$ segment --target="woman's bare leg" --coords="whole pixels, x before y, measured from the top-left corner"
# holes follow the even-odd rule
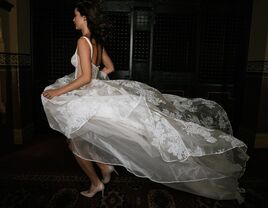
[[[95,170],[91,161],[85,160],[81,158],[74,154],[74,156],[79,165],[91,181],[92,185],[96,186],[100,184],[101,182],[95,171]],[[73,145],[71,141],[68,141],[68,145],[69,149],[73,152]]]
[[[96,162],[97,166],[102,170],[100,171],[104,171],[108,170],[110,165],[104,164],[105,163],[100,163]]]
[[[98,177],[93,166],[92,162],[90,161],[85,160],[81,158],[76,155],[75,156],[75,157],[77,161],[80,166],[84,171],[89,178],[91,182],[91,185],[89,189],[85,191],[80,192],[83,196],[88,197],[92,197],[97,193],[101,191],[102,192],[102,196],[104,196],[104,186],[103,184]]]
[[[76,160],[82,169],[89,178],[93,186],[98,186],[101,182],[95,171],[95,170],[91,161],[88,161],[81,158],[74,154]]]
[[[112,165],[105,164],[101,163],[96,163],[99,168],[100,168],[103,178],[102,182],[105,184],[108,184],[106,183],[110,182],[112,172],[114,172],[118,175],[117,171],[116,171]]]
[[[79,165],[91,181],[91,185],[89,189],[85,191],[79,192],[84,196],[89,197],[93,197],[94,195],[100,191],[102,191],[102,197],[104,193],[104,186],[97,175],[93,166],[93,164],[91,161],[85,160],[74,154],[74,156]],[[69,146],[72,152],[72,144],[70,141]]]

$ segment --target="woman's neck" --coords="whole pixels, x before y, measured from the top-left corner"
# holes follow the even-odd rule
[[[89,38],[90,38],[91,34],[90,30],[87,28],[83,28],[85,29],[81,29],[83,30],[81,31],[83,36],[85,36]]]

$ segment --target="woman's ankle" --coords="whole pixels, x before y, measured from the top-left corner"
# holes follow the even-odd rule
[[[99,179],[93,182],[91,182],[91,186],[96,187],[98,187],[101,183],[102,185],[102,181]]]

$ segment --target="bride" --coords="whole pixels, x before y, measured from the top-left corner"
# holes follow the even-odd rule
[[[241,199],[239,192],[238,179],[243,175],[248,157],[246,153],[247,147],[243,142],[232,136],[232,129],[226,113],[217,103],[200,98],[189,99],[169,94],[161,94],[158,90],[140,82],[125,80],[109,80],[107,75],[114,70],[114,66],[103,45],[106,35],[107,28],[98,4],[90,1],[81,1],[75,7],[73,21],[77,30],[82,31],[82,36],[78,39],[76,51],[71,60],[75,68],[75,72],[59,79],[53,84],[45,88],[41,97],[43,105],[50,127],[63,133],[68,139],[72,151],[78,163],[92,182],[89,189],[80,193],[87,197],[92,197],[99,192],[103,193],[105,185],[111,180],[111,174],[115,171],[114,166],[118,165],[124,167],[130,172],[139,177],[146,177],[155,182],[161,183],[173,188],[202,196],[219,200],[234,199]],[[102,173],[101,180],[96,174],[92,162],[96,162]],[[105,66],[100,69],[101,63]]]

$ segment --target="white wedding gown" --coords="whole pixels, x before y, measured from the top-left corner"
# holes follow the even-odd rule
[[[42,96],[42,101],[47,118],[51,128],[61,132],[71,141],[73,153],[84,159],[99,162],[123,166],[130,172],[140,177],[146,177],[153,181],[184,191],[214,199],[240,199],[238,184],[238,179],[243,175],[248,157],[246,153],[247,148],[245,144],[232,136],[232,129],[226,113],[217,103],[200,98],[190,99],[168,94],[162,94],[157,90],[143,83],[127,80],[103,80],[97,66],[92,65],[92,79],[90,83],[80,88],[49,100]],[[72,58],[72,63],[76,68],[75,73],[59,79],[53,84],[45,89],[54,89],[67,84],[77,77],[80,69],[78,56],[76,52]],[[93,51],[90,41],[86,38],[90,46]]]

